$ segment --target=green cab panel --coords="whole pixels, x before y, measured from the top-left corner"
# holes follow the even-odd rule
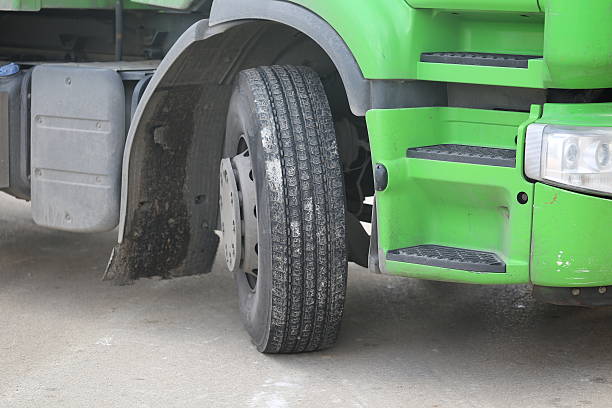
[[[0,0],[0,11],[36,11],[40,10],[41,6],[41,0]]]
[[[543,66],[540,61],[530,61],[530,69],[512,69],[500,67],[472,66],[445,64],[431,64],[419,62],[423,52],[451,51],[542,55],[544,39],[544,19],[542,13],[534,13],[527,18],[521,17],[521,13],[467,11],[458,13],[429,9],[417,9],[400,0],[353,0],[348,8],[344,2],[323,0],[293,0],[297,3],[313,11],[327,21],[340,35],[352,51],[365,77],[371,79],[415,79],[488,84],[497,85],[543,88]]]
[[[538,183],[535,188],[535,197],[533,221],[532,246],[531,280],[534,285],[556,287],[583,287],[612,285],[612,200],[581,194]]]
[[[346,2],[323,0],[292,0],[322,17],[337,31],[352,51],[365,77],[372,79],[409,79],[537,88],[587,89],[612,87],[612,23],[612,6],[609,0],[590,0],[586,3],[573,0],[433,0],[352,0],[348,8]],[[429,52],[466,52],[527,55],[539,57],[530,60],[527,68],[511,68],[505,67],[421,62],[421,54]]]
[[[612,199],[596,197],[539,183],[535,185],[535,195],[532,238],[531,280],[534,285],[558,287],[612,286]],[[543,114],[537,123],[567,126],[612,126],[612,103],[570,104],[551,104],[543,105]]]
[[[546,17],[544,57],[549,71],[547,82],[548,87],[580,89],[612,87],[612,0],[590,0],[586,2],[571,0],[546,0],[545,5]]]
[[[606,103],[570,103],[566,104],[550,103],[544,104],[542,117],[537,120],[537,123],[558,125],[565,126],[581,126],[608,127],[612,127],[612,102]]]
[[[504,11],[536,12],[540,11],[538,1],[536,0],[406,0],[413,8],[431,8],[438,9],[461,10],[481,10]]]

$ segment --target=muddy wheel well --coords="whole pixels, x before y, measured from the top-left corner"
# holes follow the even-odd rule
[[[354,137],[367,140],[363,118],[356,117],[351,113],[342,81],[334,64],[323,50],[309,37],[288,26],[271,22],[257,21],[237,25],[223,32],[192,43],[173,58],[164,75],[154,86],[134,128],[130,130],[132,138],[127,165],[128,183],[124,188],[127,198],[124,205],[125,219],[120,236],[121,243],[116,247],[105,278],[124,284],[138,277],[157,276],[168,277],[210,272],[218,244],[218,237],[215,233],[218,214],[218,166],[222,150],[228,104],[236,74],[241,70],[262,65],[285,64],[309,66],[320,75],[328,93],[335,120],[344,122],[348,130],[340,132],[344,139]],[[343,140],[339,144],[346,147],[342,153],[345,164],[360,153],[350,149],[351,141]]]

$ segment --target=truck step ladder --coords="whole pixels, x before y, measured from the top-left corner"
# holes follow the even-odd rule
[[[514,68],[528,68],[528,62],[532,59],[541,59],[543,56],[529,55],[499,54],[490,53],[468,52],[427,52],[421,54],[420,62],[467,65],[488,66]]]
[[[508,149],[456,144],[440,144],[436,145],[411,148],[407,149],[407,157],[411,158],[442,161],[454,162],[483,165],[507,167],[515,167],[516,163],[516,151],[513,149]]]
[[[388,251],[387,254],[387,260],[423,265],[433,266],[459,270],[488,273],[505,273],[506,269],[505,263],[495,254],[491,252],[482,251],[451,247],[436,245],[419,245],[410,247]]]

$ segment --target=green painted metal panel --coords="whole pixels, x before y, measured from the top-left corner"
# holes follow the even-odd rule
[[[415,17],[416,11],[400,0],[355,0],[350,2],[350,6],[341,1],[317,0],[296,0],[294,2],[312,10],[326,20],[340,35],[351,49],[365,77],[370,78],[410,78],[415,76],[416,71],[410,61],[415,59],[419,48],[417,44],[419,40],[414,37],[413,33],[417,31]],[[376,22],[385,22],[380,24]]]
[[[529,280],[529,261],[532,206],[530,200],[526,205],[519,204],[516,197],[521,192],[526,192],[530,198],[533,192],[533,184],[525,180],[522,171],[522,155],[518,155],[516,168],[510,168],[406,158],[406,148],[448,143],[517,149],[522,150],[525,125],[540,116],[536,108],[533,114],[472,109],[439,107],[390,110],[371,110],[366,116],[369,130],[373,163],[382,163],[388,169],[388,187],[376,195],[379,244],[384,251],[416,245],[433,244],[495,252],[507,263],[507,273],[476,273],[388,261],[385,268],[388,272],[405,276],[448,281],[486,284],[525,283]],[[518,147],[515,141],[518,135]]]
[[[295,0],[300,4],[312,10],[330,23],[342,37],[354,54],[365,77],[375,79],[394,79],[401,78],[480,83],[483,78],[496,84],[537,87],[542,84],[541,68],[537,66],[528,70],[490,70],[497,67],[475,67],[444,64],[424,64],[419,62],[421,53],[437,51],[464,51],[542,55],[544,25],[542,15],[534,14],[526,18],[517,13],[480,13],[470,12],[460,13],[442,12],[438,10],[414,9],[404,2],[395,0],[353,0],[348,8],[344,2],[321,0]]]
[[[574,126],[612,126],[612,103],[592,103],[588,104],[545,104],[542,117],[536,122],[548,124]]]
[[[559,287],[602,286],[612,285],[612,200],[569,191],[560,188],[537,183],[535,190],[535,198],[533,222],[531,280],[536,285]],[[612,103],[600,103],[596,104],[545,104],[542,117],[536,122],[557,125],[582,126],[612,126]]]
[[[612,87],[612,33],[612,7],[609,0],[592,0],[587,3],[570,0],[548,0],[542,12],[538,12],[537,2],[525,0],[407,0],[412,5],[446,8],[454,4],[462,10],[447,10],[436,8],[414,8],[405,2],[394,0],[352,0],[349,6],[341,1],[315,0],[293,0],[321,16],[335,28],[355,55],[365,77],[375,79],[414,79],[542,88],[601,88]],[[420,53],[441,51],[539,55],[544,59],[529,61],[529,69],[471,66],[420,62]]]
[[[417,64],[418,72],[417,79],[426,80],[438,81],[442,78],[449,82],[474,83],[486,85],[512,86],[532,88],[544,88],[544,77],[546,74],[542,60],[529,60],[529,69],[521,69],[501,67],[481,66],[472,66],[452,64],[426,63],[420,62]]]
[[[536,184],[535,194],[531,278],[533,284],[544,286],[562,287],[612,286],[612,200],[585,195],[542,184]]]
[[[433,8],[440,9],[463,10],[477,10],[508,11],[535,12],[540,11],[537,0],[406,0],[412,7],[419,8]]]
[[[612,0],[591,0],[587,1],[565,0],[548,0],[545,7],[546,13],[546,23],[544,49],[544,56],[550,75],[546,82],[548,87],[567,88],[601,88],[612,87]]]
[[[41,0],[0,0],[0,11],[36,11],[40,10],[41,6]]]

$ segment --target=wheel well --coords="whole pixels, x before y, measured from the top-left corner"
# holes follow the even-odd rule
[[[172,49],[158,70],[165,71],[153,79],[137,111],[133,127],[129,132],[124,159],[122,218],[119,240],[105,277],[122,283],[143,276],[179,276],[209,272],[219,243],[215,232],[218,214],[218,167],[223,145],[228,104],[236,74],[244,69],[263,65],[284,64],[309,66],[321,76],[336,121],[342,121],[349,130],[341,133],[354,137],[366,137],[364,119],[352,115],[340,74],[331,59],[316,42],[294,28],[278,23],[263,21],[244,22],[230,27],[211,28],[204,19],[192,32],[204,38],[192,42],[174,55]],[[350,161],[353,154],[343,153],[343,159]],[[343,141],[340,146],[351,146],[350,142]]]

